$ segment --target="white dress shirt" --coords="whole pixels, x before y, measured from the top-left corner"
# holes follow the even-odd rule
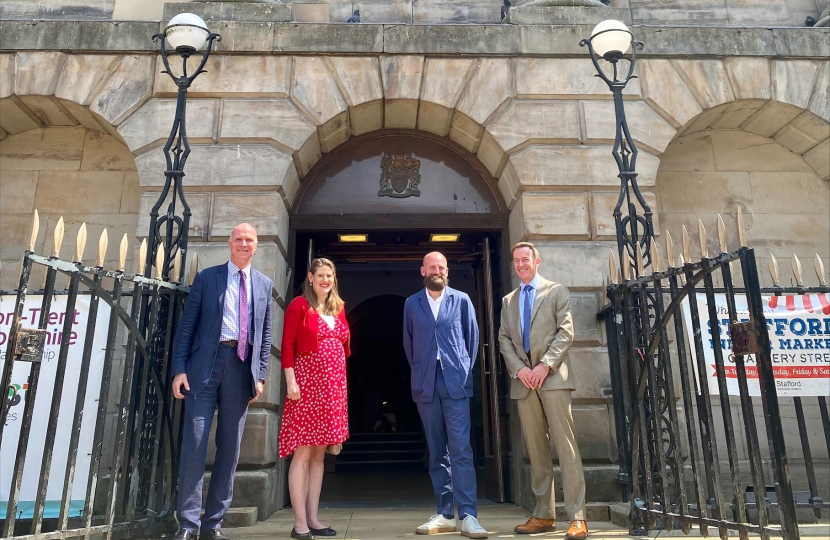
[[[425,293],[434,317],[437,320],[440,309],[441,303],[445,295],[445,289],[443,289],[437,299],[433,299],[433,297],[429,294],[429,290],[425,288]]]

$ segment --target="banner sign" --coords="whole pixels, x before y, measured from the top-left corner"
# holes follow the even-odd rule
[[[90,295],[77,295],[74,313],[66,314],[67,297],[58,295],[52,299],[48,320],[48,333],[39,375],[36,397],[18,507],[18,519],[32,518],[46,438],[64,321],[65,317],[72,317],[72,330],[70,334],[66,369],[46,498],[44,518],[58,518],[67,464],[71,434],[90,305]],[[70,507],[70,517],[81,517],[84,507],[104,360],[110,308],[105,302],[99,302],[94,341],[92,351]],[[31,365],[27,362],[14,362],[11,383],[17,392],[6,420],[0,452],[0,516],[5,516],[14,468]],[[0,373],[4,367],[9,332],[17,297],[10,295],[0,295]],[[43,299],[42,295],[27,295],[24,307],[22,324],[23,328],[34,328],[38,326]]]
[[[830,295],[822,293],[813,295],[767,296],[762,297],[771,346],[771,355],[778,396],[830,396]],[[711,322],[701,331],[708,378],[707,382],[710,394],[718,394],[717,369],[714,357],[714,347],[719,346],[723,352],[725,376],[729,395],[740,395],[736,365],[732,356],[731,343],[729,332],[729,318],[725,295],[716,293],[715,299],[718,316],[719,340],[712,331]],[[744,356],[749,395],[760,396],[757,368],[754,355]],[[687,298],[683,303],[686,334],[694,359],[695,347]],[[738,322],[749,321],[746,297],[738,294],[735,298]],[[708,320],[708,308],[705,295],[697,295],[697,302],[701,320]],[[697,371],[693,369],[696,384],[701,383],[697,379]]]

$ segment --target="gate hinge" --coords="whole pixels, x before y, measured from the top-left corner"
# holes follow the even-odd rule
[[[735,355],[744,356],[757,353],[757,341],[752,321],[742,322],[732,321],[730,324],[730,334],[732,342],[732,353]]]
[[[12,349],[12,360],[36,363],[41,363],[46,342],[47,330],[35,329],[26,329],[22,328],[18,320],[18,325],[13,338]]]

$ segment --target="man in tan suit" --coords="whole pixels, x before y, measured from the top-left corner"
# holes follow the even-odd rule
[[[574,385],[568,353],[574,338],[573,322],[568,289],[564,285],[548,281],[536,272],[541,262],[535,245],[521,241],[512,248],[514,270],[521,281],[521,286],[503,298],[499,336],[499,346],[511,379],[511,398],[517,400],[519,416],[530,459],[532,488],[536,498],[536,505],[530,520],[514,529],[518,534],[532,534],[555,530],[555,494],[550,439],[555,443],[563,478],[565,508],[571,524],[566,534],[567,539],[582,540],[588,537],[585,509],[585,484],[581,457],[577,443],[571,406],[571,395]]]

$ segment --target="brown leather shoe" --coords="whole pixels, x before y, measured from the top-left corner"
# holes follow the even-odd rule
[[[513,531],[518,534],[535,534],[545,532],[554,532],[556,528],[555,525],[555,519],[541,519],[531,516],[525,524],[516,526]]]
[[[566,540],[583,540],[588,538],[588,531],[587,522],[582,520],[574,520],[568,530],[565,536]]]

